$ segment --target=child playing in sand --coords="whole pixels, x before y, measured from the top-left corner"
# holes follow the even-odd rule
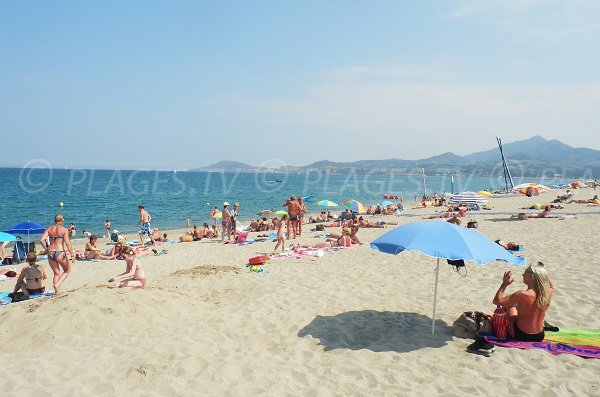
[[[114,284],[110,287],[117,287],[121,288],[126,287],[141,288],[145,286],[146,282],[146,277],[142,265],[136,257],[134,250],[130,247],[124,247],[121,252],[124,260],[126,261],[126,268],[125,272],[107,281]]]
[[[285,224],[287,223],[288,219],[288,215],[284,214],[281,219],[278,223],[277,228],[277,243],[273,251],[273,256],[281,244],[282,252],[282,254],[285,250]]]
[[[22,290],[23,299],[28,299],[33,294],[39,294],[45,292],[45,281],[47,277],[45,270],[37,262],[37,256],[35,252],[31,252],[27,254],[27,261],[29,266],[25,267],[21,272],[15,286],[13,293],[9,295],[14,301],[18,291]]]

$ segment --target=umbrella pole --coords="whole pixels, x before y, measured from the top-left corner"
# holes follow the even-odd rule
[[[439,266],[440,260],[441,259],[437,258],[437,264],[435,273],[436,273],[435,279],[434,294],[433,308],[432,323],[432,335],[436,334],[435,333],[435,324],[436,314],[437,294],[438,286],[439,270]]]

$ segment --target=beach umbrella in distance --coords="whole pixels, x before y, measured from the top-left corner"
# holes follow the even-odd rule
[[[381,205],[379,206],[387,207],[389,205],[393,205],[394,203],[392,201],[388,200],[384,200],[379,203]]]
[[[420,221],[406,224],[395,228],[382,235],[370,244],[371,248],[387,253],[396,255],[406,250],[418,251],[427,255],[437,258],[433,305],[432,330],[434,335],[435,327],[436,309],[439,272],[439,259],[462,260],[472,261],[478,264],[483,264],[496,260],[502,260],[517,265],[524,265],[526,261],[524,257],[514,255],[493,241],[473,229],[460,227],[445,221]]]
[[[337,207],[338,205],[338,204],[332,201],[328,200],[321,200],[316,203],[317,205],[325,207]]]
[[[275,212],[276,217],[282,217],[284,215],[288,214],[288,212],[284,210],[280,210]]]
[[[355,200],[347,200],[342,203],[345,207],[346,207],[350,209],[351,211],[359,213],[365,213],[366,209],[364,205],[360,202]]]
[[[221,219],[222,217],[222,213],[220,210],[219,212],[213,213],[211,216],[212,219]]]
[[[274,211],[270,210],[261,210],[263,211],[259,211],[256,215],[260,217],[261,218],[273,218],[277,217],[277,215]]]
[[[13,226],[9,229],[5,230],[6,233],[12,234],[16,234],[20,235],[23,234],[27,234],[28,244],[30,241],[30,234],[42,234],[46,229],[46,227],[40,224],[35,223],[31,222],[23,222]]]
[[[0,232],[0,242],[12,242],[17,240],[16,236],[13,235],[8,233],[2,232]]]
[[[477,194],[478,194],[485,197],[493,197],[493,194],[491,192],[485,191],[482,190],[482,191],[477,192]]]
[[[452,195],[449,200],[449,204],[471,204],[484,203],[488,203],[488,199],[474,192],[464,192]]]

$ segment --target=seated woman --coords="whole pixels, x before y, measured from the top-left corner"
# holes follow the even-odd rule
[[[351,240],[352,244],[362,244],[357,234],[359,229],[357,226],[353,226],[350,228],[350,232],[349,236]],[[330,233],[328,237],[331,239],[335,239],[336,240],[342,237],[343,237],[343,232],[342,235],[341,235],[334,233]]]
[[[113,247],[109,253],[108,252],[108,257],[110,257],[112,259],[122,259],[123,242],[117,242]]]
[[[201,231],[203,234],[205,238],[209,238],[213,237],[212,235],[212,231],[208,224],[209,223],[203,223],[202,228],[201,226]]]
[[[252,219],[249,225],[248,230],[250,232],[256,232],[260,231],[260,224],[258,220],[254,219]]]
[[[88,242],[85,247],[85,254],[87,259],[99,259],[106,260],[114,258],[104,255],[104,251],[96,246],[97,236],[91,235]]]
[[[505,290],[514,280],[511,271],[505,271],[501,285],[495,295],[493,301],[494,304],[504,307],[508,316],[508,326],[507,333],[510,338],[521,341],[538,342],[544,340],[544,320],[546,312],[550,304],[553,294],[554,286],[548,275],[543,263],[539,262],[529,266],[522,275],[523,283],[527,284],[527,289],[517,291],[510,295],[505,295]]]
[[[22,269],[13,291],[9,296],[15,301],[29,298],[33,294],[39,294],[45,292],[45,281],[47,278],[44,268],[37,263],[37,256],[35,252],[31,252],[26,255],[28,266]],[[22,296],[16,297],[20,289],[22,292]]]
[[[146,277],[142,265],[136,257],[136,255],[131,247],[124,247],[122,253],[123,257],[126,262],[126,267],[125,272],[108,280],[109,283],[112,283],[111,287],[117,287],[122,288],[126,287],[139,288],[143,288],[146,284]]]
[[[211,227],[211,234],[212,238],[216,238],[219,237],[219,232],[215,223]]]

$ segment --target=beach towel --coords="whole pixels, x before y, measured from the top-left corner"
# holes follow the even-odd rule
[[[600,331],[596,330],[571,328],[572,329],[562,329],[558,332],[546,332],[545,339],[540,342],[526,342],[511,340],[501,340],[490,334],[480,334],[485,340],[497,346],[512,348],[529,349],[534,348],[543,350],[552,355],[563,354],[570,354],[590,358],[600,358]]]
[[[12,299],[8,296],[10,292],[1,292],[0,295],[0,305],[6,305],[12,303]],[[38,294],[34,294],[30,295],[29,300],[33,299],[37,299],[43,297],[56,295],[54,294],[56,293],[49,291],[46,292]]]

